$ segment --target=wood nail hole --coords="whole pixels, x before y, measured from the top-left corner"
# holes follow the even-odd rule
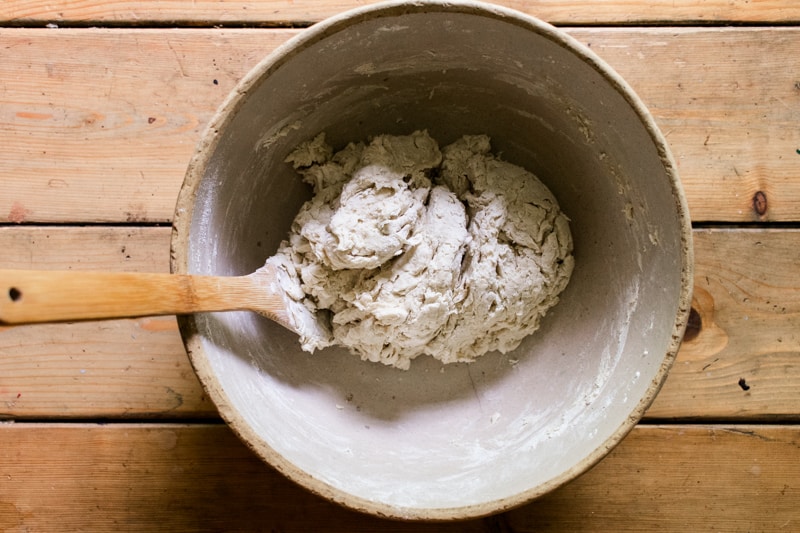
[[[11,287],[8,292],[9,298],[14,302],[21,300],[22,294],[20,290],[14,287]]]

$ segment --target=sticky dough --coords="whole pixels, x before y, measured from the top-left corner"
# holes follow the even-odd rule
[[[283,271],[287,294],[329,327],[330,335],[301,337],[302,348],[309,352],[335,344],[345,346],[363,359],[407,369],[413,359],[425,353],[445,363],[471,361],[489,351],[509,352],[539,327],[540,320],[567,284],[573,268],[572,241],[567,218],[561,211],[553,195],[534,175],[491,154],[488,136],[465,136],[442,149],[424,130],[405,136],[380,135],[368,143],[352,143],[335,154],[322,134],[300,146],[286,158],[313,188],[314,197],[303,206],[294,221],[289,236],[269,263]]]

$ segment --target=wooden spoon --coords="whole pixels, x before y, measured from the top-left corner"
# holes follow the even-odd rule
[[[301,336],[304,343],[309,341],[316,347],[327,345],[331,335],[329,328],[301,303],[289,297],[283,288],[281,276],[289,276],[273,265],[268,264],[250,275],[226,277],[173,274],[71,271],[0,270],[0,323],[10,325],[167,315],[217,311],[249,310],[258,312]]]

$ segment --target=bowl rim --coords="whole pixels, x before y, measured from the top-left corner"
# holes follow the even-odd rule
[[[686,201],[675,160],[664,137],[644,104],[624,79],[589,48],[561,30],[535,17],[513,9],[473,0],[390,0],[345,11],[315,24],[287,40],[255,65],[240,81],[215,112],[198,142],[188,167],[176,202],[170,245],[170,268],[172,273],[188,273],[188,258],[184,253],[188,246],[196,195],[206,169],[224,131],[245,101],[245,96],[266,79],[269,75],[307,47],[345,28],[368,20],[410,13],[457,13],[494,18],[529,30],[574,54],[599,74],[621,95],[636,114],[653,142],[668,177],[680,226],[681,242],[681,283],[677,309],[670,342],[660,366],[645,393],[622,424],[596,449],[559,475],[547,482],[510,496],[469,505],[441,508],[403,507],[359,497],[326,483],[298,467],[266,443],[250,426],[229,399],[204,352],[196,319],[193,315],[177,316],[179,329],[194,371],[225,422],[256,455],[291,480],[317,495],[351,509],[381,517],[405,520],[443,521],[472,519],[499,513],[528,503],[582,475],[607,455],[635,426],[658,394],[677,355],[688,319],[692,300],[694,265],[691,222]]]

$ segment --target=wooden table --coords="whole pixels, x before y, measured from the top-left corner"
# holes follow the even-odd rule
[[[174,317],[0,328],[0,531],[108,530],[413,531],[603,531],[648,530],[800,531],[800,329],[800,4],[792,0],[654,0],[648,1],[508,0],[506,4],[562,26],[619,70],[648,105],[674,149],[695,225],[696,283],[691,324],[667,383],[640,425],[605,460],[575,482],[527,506],[498,516],[459,524],[413,524],[386,521],[341,509],[296,487],[256,459],[221,422],[194,375],[181,342]],[[259,0],[146,1],[5,0],[0,7],[0,268],[168,271],[170,221],[184,170],[204,124],[244,72],[299,28],[357,4],[349,1]]]

